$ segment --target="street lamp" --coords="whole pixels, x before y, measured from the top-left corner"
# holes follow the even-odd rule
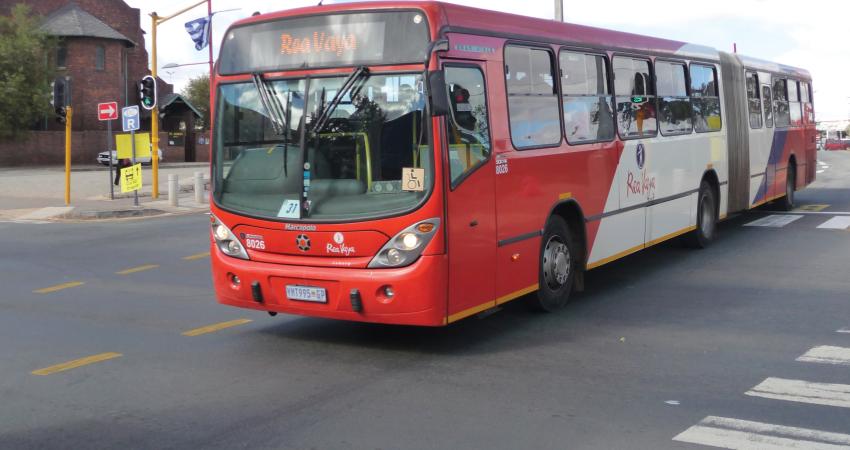
[[[209,62],[205,61],[203,62],[185,63],[181,64],[173,63],[168,63],[161,67],[164,69],[168,69],[186,66],[194,65],[209,64],[207,63]]]

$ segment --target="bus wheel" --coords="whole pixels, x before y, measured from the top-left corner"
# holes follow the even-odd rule
[[[789,163],[787,167],[787,171],[785,192],[785,196],[780,201],[780,208],[785,211],[791,211],[794,207],[796,184],[796,168],[793,163]]]
[[[701,184],[698,196],[697,223],[696,228],[691,236],[690,242],[693,247],[700,248],[706,248],[714,241],[717,231],[717,201],[715,197],[714,191],[711,186],[707,181],[703,180]]]
[[[563,307],[568,301],[573,286],[577,264],[576,259],[577,251],[569,229],[563,218],[559,216],[553,216],[548,220],[543,234],[539,262],[539,287],[536,297],[529,298],[530,306],[535,310],[551,312]]]

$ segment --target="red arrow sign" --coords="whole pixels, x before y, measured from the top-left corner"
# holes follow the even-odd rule
[[[118,111],[117,102],[109,102],[105,103],[99,103],[97,108],[98,114],[98,119],[101,121],[115,120],[118,119]]]

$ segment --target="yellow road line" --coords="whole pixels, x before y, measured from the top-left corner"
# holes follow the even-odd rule
[[[183,257],[182,259],[188,261],[202,259],[210,256],[210,252],[209,251],[187,256]]]
[[[252,320],[248,319],[238,319],[234,320],[210,325],[186,331],[181,334],[184,336],[196,336],[214,332],[225,329],[252,322]]]
[[[34,290],[33,293],[45,294],[65,289],[79,286],[85,283],[78,281],[70,282],[52,286],[45,288]]]
[[[147,264],[149,265],[144,265],[126,269],[115,273],[121,275],[126,275],[153,269],[159,267],[159,265],[153,264]]]
[[[805,211],[818,212],[823,210],[829,207],[831,205],[827,204],[809,204],[807,205],[803,205],[796,209],[794,210],[797,211]]]
[[[91,364],[117,358],[123,356],[121,353],[108,352],[90,356],[83,358],[66,362],[45,368],[36,370],[31,372],[34,375],[47,375],[72,369]]]

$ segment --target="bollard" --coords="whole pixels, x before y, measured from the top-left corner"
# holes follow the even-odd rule
[[[195,202],[200,205],[204,203],[204,179],[203,172],[198,171],[194,173],[194,184]]]
[[[168,174],[168,192],[169,202],[170,206],[177,207],[178,205],[178,197],[179,191],[178,178],[178,174]]]

